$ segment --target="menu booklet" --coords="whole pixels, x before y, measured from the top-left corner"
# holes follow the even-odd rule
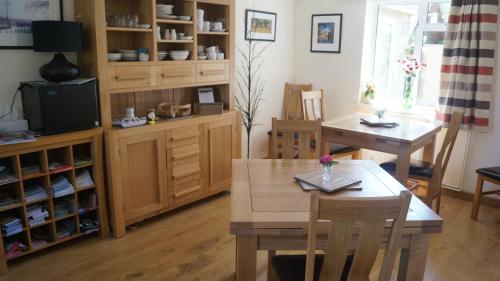
[[[324,181],[322,176],[322,172],[311,172],[313,173],[300,174],[296,174],[294,178],[297,180],[304,190],[312,190],[313,188],[318,189],[325,192],[331,193],[343,190],[348,188],[356,190],[361,190],[361,187],[360,183],[363,182],[359,179],[348,176],[333,175],[331,181]]]

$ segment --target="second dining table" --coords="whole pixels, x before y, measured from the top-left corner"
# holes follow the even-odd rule
[[[392,154],[397,156],[397,160],[395,178],[405,185],[408,177],[411,158],[411,154],[422,148],[424,149],[422,160],[431,163],[433,162],[437,134],[441,131],[441,124],[411,117],[399,116],[389,116],[390,120],[400,124],[395,128],[371,127],[360,123],[360,118],[365,117],[370,117],[370,115],[361,113],[355,113],[322,123],[322,148],[325,153],[332,143],[345,145],[377,151]]]

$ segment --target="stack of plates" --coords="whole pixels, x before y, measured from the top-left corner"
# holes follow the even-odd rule
[[[125,61],[138,61],[138,55],[136,51],[137,50],[119,50],[119,51],[122,55],[122,59]]]
[[[174,6],[172,5],[157,4],[156,7],[156,9],[157,17],[160,18],[168,19],[172,19],[172,15]],[[175,18],[177,18],[176,16]]]
[[[181,51],[170,51],[169,54],[172,60],[178,61],[181,60],[186,60],[189,56],[189,51],[185,50]]]
[[[163,51],[158,51],[157,56],[158,61],[162,61],[167,57],[168,53],[169,52]]]

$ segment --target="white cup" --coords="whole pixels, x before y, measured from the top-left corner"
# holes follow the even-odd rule
[[[210,22],[208,21],[204,21],[203,24],[203,31],[205,32],[209,32],[210,30]]]
[[[225,56],[225,54],[221,52],[219,53],[217,53],[217,60],[224,60]]]
[[[223,29],[223,25],[222,22],[215,22],[214,25],[213,29],[214,28],[216,30],[221,30]]]
[[[198,53],[206,51],[205,50],[205,46],[201,45],[198,45],[197,47],[197,51]]]
[[[206,50],[207,54],[212,54],[210,53],[216,54],[218,51],[218,47],[216,46],[210,46],[212,47],[208,47]]]
[[[217,58],[217,53],[208,53],[207,56],[209,60],[216,60]]]

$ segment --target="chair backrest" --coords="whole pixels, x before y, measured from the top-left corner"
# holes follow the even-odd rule
[[[330,222],[327,247],[319,281],[340,280],[347,257],[354,247],[354,257],[348,275],[348,281],[364,281],[369,280],[369,275],[378,253],[382,241],[387,220],[392,219],[393,221],[378,280],[385,281],[390,279],[396,256],[398,243],[401,238],[401,231],[405,223],[412,194],[405,189],[398,196],[367,198],[334,197],[322,196],[316,190],[311,196],[306,269],[306,281],[313,281],[318,219]],[[357,240],[353,239],[353,234],[357,234],[359,229]]]
[[[295,84],[285,83],[284,99],[283,108],[284,120],[304,120],[302,113],[302,106],[301,95],[302,91],[312,91],[312,84]]]
[[[302,91],[301,95],[302,103],[302,109],[304,120],[324,120],[323,101],[323,90],[318,91]]]
[[[434,163],[433,172],[431,182],[429,186],[430,190],[427,191],[427,197],[426,201],[431,202],[436,194],[440,192],[441,183],[446,170],[456,140],[464,117],[464,112],[455,111],[452,114],[442,146],[438,154]]]
[[[317,145],[313,148],[311,148],[311,139],[315,140],[317,144],[321,143],[321,121],[319,120],[314,121],[298,120],[277,120],[277,118],[272,118],[272,144],[271,159],[279,159],[279,146],[281,146],[281,159],[310,159],[319,158],[320,149],[319,149],[320,145]],[[280,140],[278,143],[278,134],[280,134]],[[296,146],[297,139],[298,141]]]

